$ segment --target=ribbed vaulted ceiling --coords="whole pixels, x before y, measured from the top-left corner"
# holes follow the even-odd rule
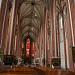
[[[20,25],[21,31],[21,35],[22,39],[23,39],[28,36],[29,36],[33,39],[35,39],[36,35],[38,35],[38,34],[40,30],[41,25],[43,25],[44,15],[44,9],[46,6],[46,2],[43,0],[20,0],[20,6],[21,4],[20,9],[20,21],[21,21]]]

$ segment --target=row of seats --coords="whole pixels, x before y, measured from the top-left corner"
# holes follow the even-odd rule
[[[75,73],[71,71],[59,69],[55,69],[46,67],[35,67],[33,68],[37,71],[38,75],[40,72],[40,75],[75,75]]]
[[[4,72],[0,73],[0,75],[75,75],[75,73],[71,71],[64,70],[60,69],[56,69],[45,67],[32,67],[22,66],[19,66],[15,67],[9,68],[5,71],[7,72],[2,73]]]
[[[9,68],[8,71],[12,72],[16,72],[20,71],[18,72],[23,71],[21,72],[25,71],[23,72],[27,71],[31,71],[31,69],[30,68],[26,66],[22,67],[23,66],[19,66],[17,67]]]
[[[36,75],[34,70],[29,67],[23,66],[18,66],[16,67],[8,68],[6,72],[1,72],[0,75]]]

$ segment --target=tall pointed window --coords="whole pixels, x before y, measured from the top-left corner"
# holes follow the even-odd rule
[[[2,0],[0,0],[0,8],[1,10],[1,6]]]
[[[74,4],[75,2],[75,0],[74,0]]]

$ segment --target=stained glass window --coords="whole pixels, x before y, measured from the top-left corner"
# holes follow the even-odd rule
[[[75,2],[75,0],[74,0],[74,4]]]
[[[0,0],[0,8],[1,10],[1,6],[2,0]]]
[[[29,57],[30,53],[30,39],[28,37],[26,44],[26,57]]]

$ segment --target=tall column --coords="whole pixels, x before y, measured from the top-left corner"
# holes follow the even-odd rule
[[[7,2],[7,6],[5,19],[4,28],[2,38],[3,36],[2,41],[2,49],[4,52],[3,51],[4,55],[6,55],[7,48],[8,36],[8,32],[9,20],[9,13],[8,15],[9,11],[8,9],[9,5],[9,2]]]
[[[7,5],[8,0],[2,0],[1,8],[0,13],[0,18],[1,16],[0,21],[0,45],[2,48],[2,41],[4,28],[5,20],[6,13]]]
[[[45,50],[45,67],[47,64],[47,56],[46,58],[47,54],[46,55],[47,51],[47,24],[48,20],[47,17],[48,19],[47,15],[48,17],[47,13],[48,15],[48,10],[46,8],[45,12],[46,10],[45,20],[45,24],[44,31],[45,31],[44,35],[45,39],[44,38],[45,43],[44,41],[45,47],[44,46]]]
[[[50,29],[51,34],[50,37],[51,35],[50,40],[51,40],[50,45],[50,69],[52,66],[52,59],[54,51],[54,31],[53,18],[53,0],[50,0],[50,11],[51,9],[50,14],[50,25],[51,31]]]
[[[40,64],[42,67],[42,28],[41,26],[40,38],[40,60],[41,60]]]
[[[57,57],[57,53],[56,42],[56,0],[54,0],[53,5],[53,13],[54,25],[54,57]]]
[[[40,56],[39,57],[41,60],[41,31],[40,29],[39,41],[39,50]]]
[[[16,51],[17,38],[17,30],[18,30],[17,26],[19,26],[17,20],[18,20],[17,15],[18,17],[17,13],[18,7],[18,2],[16,1],[17,2],[14,10],[14,14],[13,25],[12,32],[13,32],[12,36],[11,40],[12,38],[11,43],[12,41],[11,46],[11,55],[14,55],[14,51]]]
[[[7,11],[8,5],[8,0],[4,1],[2,1],[2,6],[4,6],[6,7],[2,8],[1,13],[0,11],[1,17],[0,24],[1,22],[0,26],[1,30],[0,34],[1,38],[0,36],[0,42],[2,50],[2,61],[4,61],[4,51],[6,47],[6,41],[7,39],[6,38],[7,34],[6,36],[7,31],[8,27],[7,29],[8,23],[8,9]],[[5,5],[3,5],[4,2]]]
[[[57,22],[57,26],[58,24],[57,29],[57,46],[58,52],[57,53],[58,55],[56,56],[60,57],[60,34],[59,23],[59,13],[58,11]]]
[[[16,15],[18,19],[17,20],[16,24],[17,28],[17,35],[16,33],[17,37],[17,44],[16,49],[17,47],[16,51],[17,50],[19,58],[21,55],[21,50],[20,45],[21,41],[20,34],[21,36],[20,24],[20,9],[21,8],[17,7],[17,15]],[[16,2],[18,3],[18,1]],[[17,5],[18,5],[19,4],[17,4]],[[16,52],[16,54],[17,54],[17,53]]]
[[[14,16],[15,4],[15,0],[13,0],[12,13],[11,24],[10,29],[10,33],[9,44],[8,55],[10,55],[11,47],[11,45],[12,33],[13,26]]]
[[[72,37],[73,47],[75,45],[74,41],[74,37],[73,28],[72,22],[73,24],[72,19],[72,15],[71,11],[70,0],[68,0],[68,4],[69,10],[70,21],[71,27]]]
[[[68,44],[68,55],[69,65],[69,69],[72,70],[74,69],[74,65],[72,55],[72,48],[74,45],[74,41],[73,43],[74,39],[72,38],[74,38],[73,34],[73,30],[72,27],[73,29],[72,25],[72,21],[71,12],[69,0],[67,0],[65,1],[67,5],[66,4],[67,8],[67,14],[68,16],[66,20],[66,31]]]
[[[43,36],[42,41],[42,45],[43,43],[42,50],[42,58],[43,56],[42,63],[43,67],[45,65],[44,61],[45,62],[44,60],[45,58],[44,54],[46,53],[44,53],[45,47],[44,41],[45,43],[44,38],[45,40],[44,33],[45,30],[44,29],[44,24],[43,22],[42,33],[42,38]]]
[[[65,69],[67,69],[67,62],[66,49],[66,38],[65,33],[66,33],[64,21],[64,16],[62,11],[62,19],[63,29],[63,33],[64,45],[64,52],[65,64]]]

